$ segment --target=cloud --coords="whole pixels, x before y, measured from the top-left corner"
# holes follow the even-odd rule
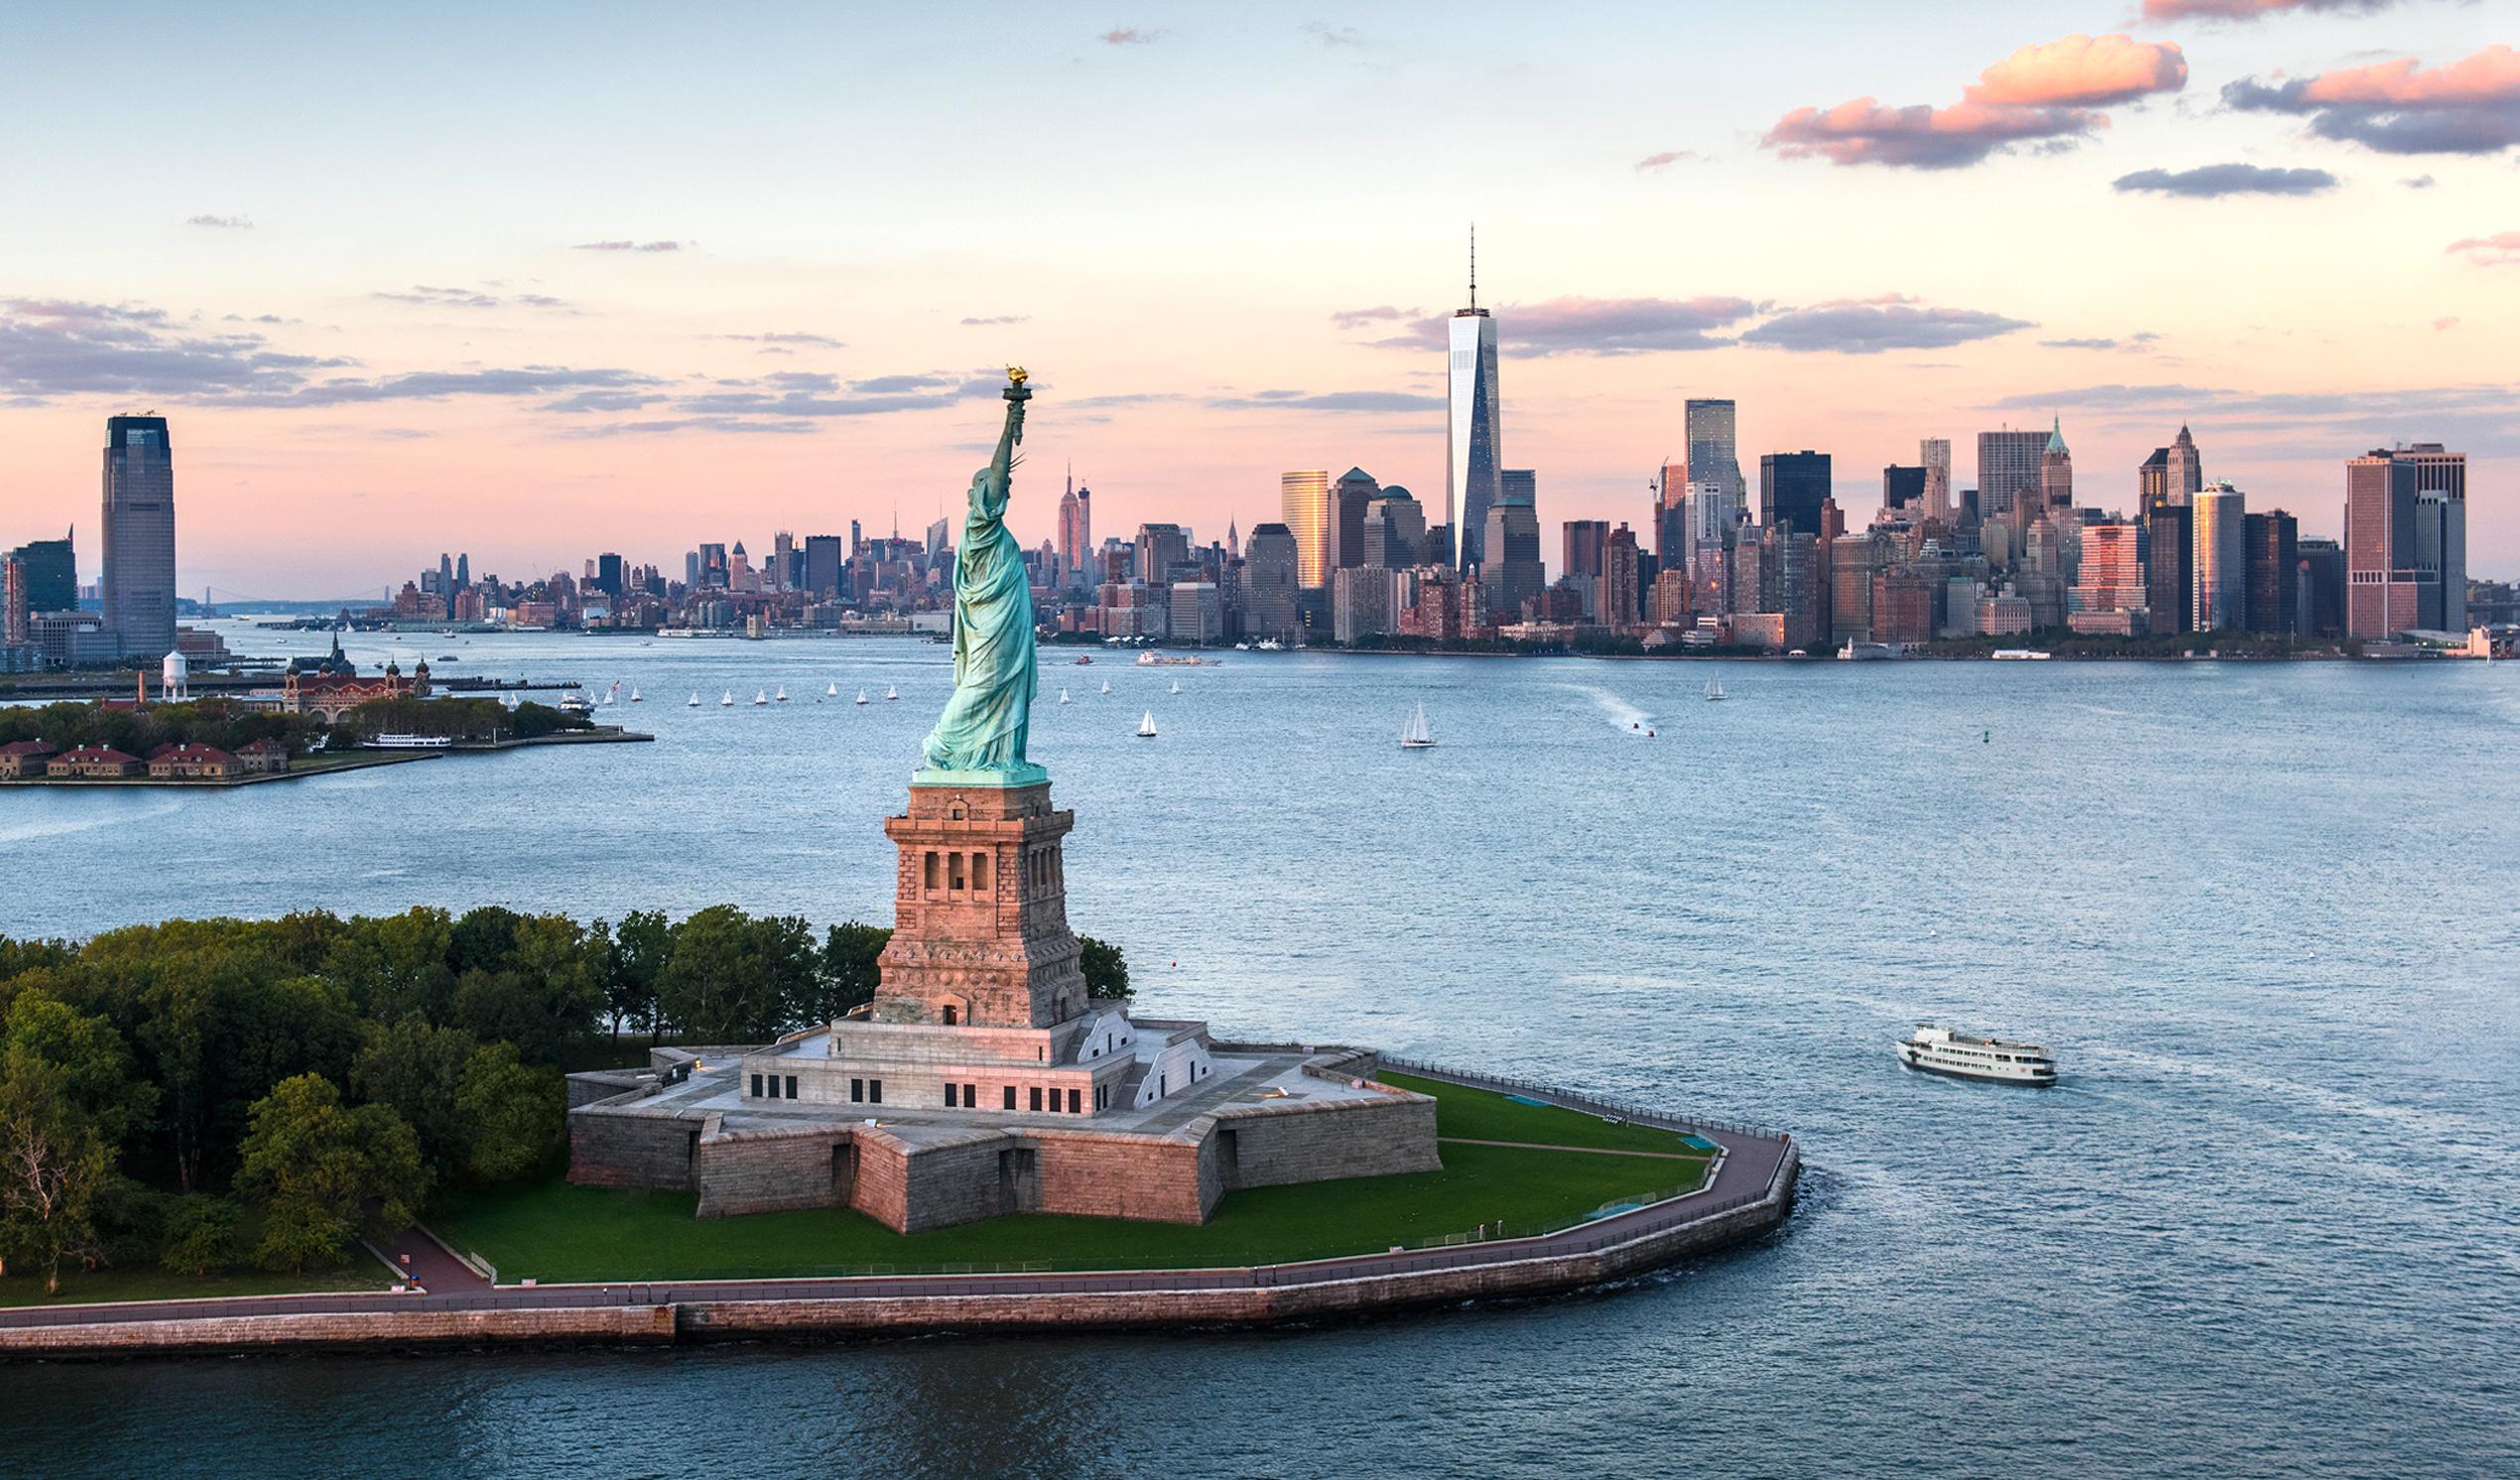
[[[1675,164],[1703,162],[1706,157],[1694,151],[1682,150],[1673,150],[1653,154],[1637,161],[1633,168],[1638,173],[1647,173],[1661,170]]]
[[[2435,178],[2429,174],[2401,179],[2399,183],[2406,187],[2412,189],[2432,189],[2436,184]]]
[[[1691,300],[1563,298],[1497,310],[1504,324],[1499,333],[1510,338],[1518,353],[1619,355],[1650,351],[1709,349],[1731,342],[1720,331],[1755,312],[1755,306],[1745,299],[1709,296]]]
[[[676,240],[653,240],[644,242],[625,239],[585,242],[574,244],[573,250],[609,253],[628,253],[653,254],[681,252],[693,243]]]
[[[2119,340],[2105,337],[2046,339],[2038,341],[2041,347],[2056,349],[2097,350],[2109,350],[2121,347]]]
[[[2108,116],[2097,109],[2183,89],[2189,73],[2183,52],[2174,44],[2137,42],[2121,33],[2097,37],[2076,35],[2051,43],[2026,46],[1986,68],[1953,106],[1885,106],[1869,95],[1825,110],[1806,106],[1786,113],[1762,140],[1786,159],[1821,157],[1842,166],[1869,164],[1925,169],[1961,169],[2018,144],[2067,149],[2109,125]]]
[[[2445,250],[2450,254],[2463,256],[2474,266],[2520,265],[2520,231],[2504,231],[2489,236],[2465,238],[2452,244]]]
[[[1364,308],[1335,311],[1329,316],[1333,326],[1342,329],[1354,329],[1371,322],[1412,319],[1422,316],[1423,310],[1414,308],[1405,310],[1386,305]]]
[[[75,395],[117,395],[169,400],[284,393],[302,386],[311,372],[349,365],[347,360],[278,352],[257,332],[197,334],[181,329],[162,309],[54,300],[0,299],[0,393],[29,403]]]
[[[1939,349],[2000,335],[2030,326],[2029,322],[1982,310],[1936,308],[1896,296],[1881,299],[1827,303],[1805,308],[1787,310],[1740,334],[1740,342],[1796,352],[1834,352],[1866,354],[1896,349]]]
[[[642,390],[589,389],[542,406],[543,411],[566,414],[606,413],[642,410],[664,398],[660,392]]]
[[[549,309],[569,309],[569,305],[565,300],[542,294],[522,294],[509,298],[475,289],[414,285],[409,292],[377,291],[369,296],[375,300],[438,308],[492,309],[508,305]]]
[[[253,221],[242,215],[221,215],[204,213],[189,217],[186,224],[192,226],[217,229],[244,230],[253,228]]]
[[[1030,315],[1020,314],[1003,314],[984,316],[965,316],[960,321],[962,326],[991,326],[1016,324],[1028,321]]]
[[[728,333],[711,336],[729,340],[775,346],[805,346],[834,349],[845,347],[844,342],[833,337],[816,333],[798,331],[774,332],[761,333]]]
[[[1442,411],[1448,403],[1443,396],[1390,392],[1363,391],[1311,394],[1289,391],[1269,391],[1246,397],[1214,399],[1207,403],[1211,408],[1230,411],[1253,410],[1277,410],[1380,414]]]
[[[1317,20],[1307,23],[1300,28],[1302,34],[1326,48],[1360,48],[1370,45],[1368,39],[1353,27],[1339,26]]]
[[[2493,154],[2520,144],[2520,51],[2499,43],[2448,65],[2426,69],[2410,57],[2270,83],[2247,77],[2225,85],[2220,96],[2231,109],[2306,115],[2313,135],[2340,142],[2355,142],[2384,154]]]
[[[2240,194],[2311,195],[2334,188],[2338,178],[2324,170],[2263,168],[2239,162],[2206,166],[2176,172],[2154,169],[2131,173],[2114,180],[2113,188],[2121,192],[2142,191],[2197,198],[2209,198]]]
[[[1151,45],[1169,38],[1170,33],[1161,29],[1130,27],[1116,27],[1097,38],[1106,45],[1118,47]]]
[[[2343,11],[2374,12],[2389,7],[2397,0],[2144,0],[2143,17],[2146,21],[2163,22],[2187,19],[2252,20],[2275,14],[2294,11]]]
[[[792,434],[811,433],[819,430],[818,424],[810,421],[753,421],[716,417],[686,417],[643,421],[593,424],[580,428],[562,429],[561,435],[578,438],[597,438],[618,436],[707,432],[759,434]]]
[[[2432,321],[2432,327],[2438,331],[2451,329],[2457,327],[2461,321],[2457,315],[2437,317]]]

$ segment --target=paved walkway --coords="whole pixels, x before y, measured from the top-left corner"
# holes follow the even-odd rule
[[[389,1240],[379,1251],[388,1265],[433,1295],[480,1294],[492,1291],[490,1282],[454,1256],[442,1243],[416,1224]]]
[[[1710,1154],[1689,1154],[1505,1141],[1458,1137],[1438,1137],[1440,1143],[1588,1154],[1701,1162],[1708,1160]]]
[[[1624,1118],[1697,1134],[1720,1144],[1725,1154],[1712,1184],[1692,1194],[1601,1217],[1550,1235],[1274,1265],[1179,1270],[1005,1274],[896,1275],[750,1281],[671,1281],[538,1286],[459,1287],[441,1265],[426,1294],[353,1293],[0,1308],[0,1334],[9,1328],[268,1315],[355,1313],[394,1310],[472,1311],[493,1309],[591,1308],[688,1303],[1051,1294],[1126,1294],[1289,1287],[1594,1252],[1716,1216],[1770,1195],[1787,1156],[1787,1141],[1776,1133],[1714,1125],[1620,1105]],[[1521,1083],[1411,1064],[1398,1066],[1413,1074],[1487,1088],[1510,1082],[1514,1092],[1575,1108],[1609,1108],[1584,1096]],[[391,1253],[411,1252],[418,1270],[425,1255],[398,1242]]]

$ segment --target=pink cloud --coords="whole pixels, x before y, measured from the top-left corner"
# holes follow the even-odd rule
[[[2169,21],[2193,18],[2246,20],[2293,10],[2322,11],[2376,11],[2392,5],[2396,0],[2145,0],[2143,15],[2147,21]]]
[[[1820,156],[1839,165],[1875,164],[1926,169],[1963,168],[2013,144],[2045,142],[2064,147],[2108,126],[2108,116],[2097,108],[2183,88],[2188,74],[2184,56],[2176,45],[2137,42],[2123,35],[2078,37],[2023,48],[1985,69],[1956,105],[1886,106],[1867,96],[1826,109],[1803,107],[1787,113],[1762,141],[1786,159]]]
[[[2394,154],[2495,154],[2520,144],[2520,51],[2498,43],[2451,64],[2427,69],[2410,57],[2268,84],[2250,76],[2224,86],[2223,102],[2236,109],[2309,115],[2311,132],[2323,138],[2360,143],[2379,152]]]
[[[2459,62],[2427,70],[2411,57],[2325,73],[2307,80],[2300,95],[2314,104],[2379,106],[2398,108],[2464,107],[2520,101],[2520,51],[2499,43]]]
[[[2472,264],[2483,266],[2520,265],[2520,231],[2505,231],[2488,236],[2467,238],[2454,243],[2446,249],[2450,254],[2465,256]]]

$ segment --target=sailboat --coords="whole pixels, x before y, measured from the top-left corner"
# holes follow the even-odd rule
[[[1101,684],[1100,693],[1108,695],[1111,691],[1111,686],[1107,678]]]
[[[1063,688],[1060,697],[1059,702],[1063,705],[1071,703],[1071,699],[1067,689]]]
[[[866,705],[869,701],[865,691],[862,687],[857,692],[855,699],[855,703],[861,706]]]
[[[1178,678],[1171,683],[1170,693],[1178,695],[1181,691]]]
[[[766,706],[770,701],[766,692],[757,688],[756,696],[752,703],[756,706]]]
[[[900,697],[895,685],[888,684],[887,691],[884,697],[888,700],[896,700]]]
[[[643,696],[638,687],[634,685],[629,696],[629,701],[634,703],[643,701]]]
[[[723,691],[719,702],[720,706],[732,706],[735,702],[730,689]]]
[[[1134,734],[1139,738],[1156,738],[1158,733],[1153,720],[1151,710],[1144,712],[1140,726]]]
[[[1710,679],[1705,687],[1704,698],[1709,701],[1718,701],[1725,700],[1726,696],[1719,679]]]
[[[779,686],[774,698],[778,702],[785,702],[789,701],[789,697],[786,693],[783,684]]]
[[[839,691],[834,680],[826,685],[826,697],[838,697]]]
[[[1408,750],[1433,748],[1437,743],[1430,726],[1422,699],[1418,704],[1400,739],[1401,748]]]
[[[696,691],[693,691],[690,695],[686,706],[695,707],[700,706],[701,700]]]

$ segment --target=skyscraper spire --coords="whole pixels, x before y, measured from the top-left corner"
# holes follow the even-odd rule
[[[1468,287],[1469,295],[1468,306],[1473,311],[1476,308],[1475,252],[1475,223],[1471,222],[1469,229],[1469,262]]]

